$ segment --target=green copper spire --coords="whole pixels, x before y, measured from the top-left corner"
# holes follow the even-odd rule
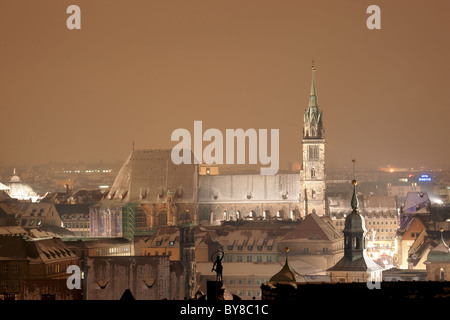
[[[358,210],[359,203],[358,200],[356,193],[356,188],[357,182],[355,178],[355,164],[356,160],[352,159],[353,165],[353,178],[352,182],[353,188],[353,193],[351,201],[351,206],[354,212]]]
[[[358,209],[359,204],[358,199],[356,193],[356,184],[357,184],[356,180],[354,180],[352,181],[353,187],[353,193],[351,201],[351,206],[353,210],[353,211],[357,211]]]

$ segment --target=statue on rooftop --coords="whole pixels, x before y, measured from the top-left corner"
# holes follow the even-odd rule
[[[217,251],[212,254],[211,259],[214,263],[211,271],[216,271],[216,280],[217,282],[221,282],[222,280],[222,275],[223,267],[221,262],[224,256],[224,252],[222,251]],[[215,259],[214,261],[214,257],[215,255]]]

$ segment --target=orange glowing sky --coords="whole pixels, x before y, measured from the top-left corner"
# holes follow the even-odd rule
[[[1,0],[0,5],[0,99],[1,121],[0,164],[46,163],[50,161],[123,161],[129,154],[134,140],[136,148],[171,148],[176,144],[170,141],[171,132],[179,127],[193,130],[193,120],[202,120],[204,128],[280,129],[280,161],[282,165],[299,160],[303,114],[308,102],[311,77],[311,58],[315,59],[319,107],[323,110],[327,144],[326,157],[328,167],[343,167],[355,157],[361,167],[393,165],[406,167],[421,165],[449,168],[450,104],[450,0],[380,0],[276,1],[256,0],[224,1],[220,0],[122,1],[113,0],[79,1],[34,1]],[[366,8],[372,4],[381,6],[382,30],[366,29]],[[66,29],[67,7],[72,3],[81,7],[82,30]]]

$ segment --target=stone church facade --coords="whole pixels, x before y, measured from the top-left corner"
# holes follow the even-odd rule
[[[318,105],[315,75],[315,70],[313,66],[310,99],[303,118],[302,153],[302,165],[300,171],[293,173],[280,173],[273,175],[261,175],[254,171],[243,171],[239,172],[235,169],[228,172],[219,165],[209,167],[195,164],[185,164],[175,165],[171,160],[171,150],[133,150],[119,172],[112,186],[97,205],[91,208],[90,214],[91,224],[91,236],[122,236],[131,238],[135,235],[152,233],[159,226],[177,225],[188,220],[197,225],[220,225],[221,221],[240,220],[298,220],[313,212],[319,216],[325,215],[325,145],[323,119],[323,114]]]

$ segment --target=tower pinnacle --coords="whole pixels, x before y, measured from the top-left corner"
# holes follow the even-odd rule
[[[356,160],[354,159],[352,160],[353,166],[353,178],[352,182],[353,188],[353,193],[351,201],[351,205],[353,212],[357,212],[358,210],[359,203],[358,200],[356,193],[356,187],[357,183],[355,175],[355,164]]]
[[[314,59],[312,62],[312,78],[310,95],[309,104],[308,108],[314,107],[318,107],[318,101],[315,76],[315,72]]]

